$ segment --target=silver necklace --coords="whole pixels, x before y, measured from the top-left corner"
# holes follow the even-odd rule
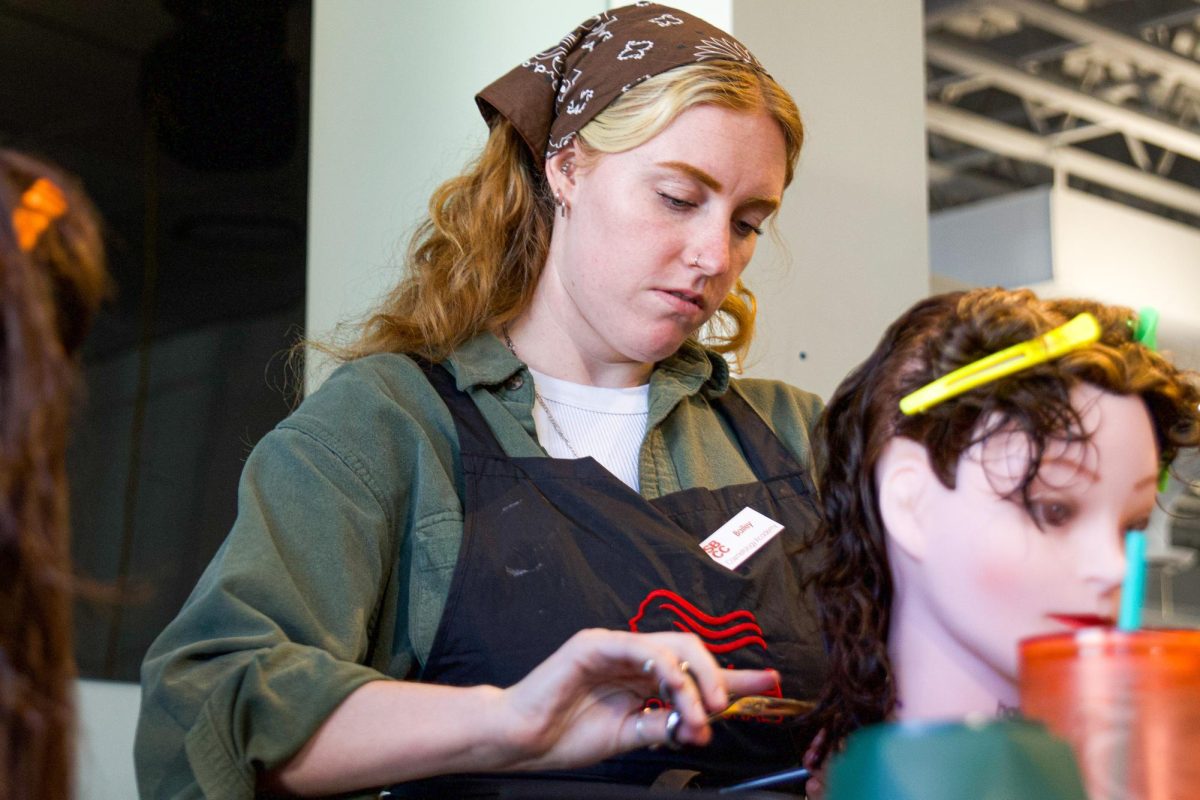
[[[578,455],[571,443],[566,436],[551,411],[547,403],[534,385],[535,398],[547,417],[553,429],[570,453],[572,458],[579,459]],[[516,350],[508,331],[507,326],[502,326],[501,331],[506,345],[515,358],[521,360]]]

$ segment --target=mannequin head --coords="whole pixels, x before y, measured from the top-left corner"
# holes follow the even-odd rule
[[[902,717],[959,716],[975,711],[994,712],[1016,700],[1017,641],[1027,636],[1102,622],[1113,615],[1124,565],[1121,543],[1125,531],[1143,526],[1154,504],[1157,476],[1181,448],[1200,444],[1200,390],[1192,377],[1134,339],[1131,310],[1077,300],[1039,300],[1031,292],[988,289],[939,296],[920,301],[891,326],[871,356],[837,388],[822,421],[823,469],[820,482],[829,562],[817,586],[832,663],[832,680],[822,706],[831,744],[858,726],[882,719],[898,708]],[[1063,356],[978,387],[908,417],[899,410],[899,399],[955,369],[1056,328],[1086,310],[1101,322],[1100,340]]]

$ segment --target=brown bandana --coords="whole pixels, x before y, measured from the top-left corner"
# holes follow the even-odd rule
[[[575,134],[620,95],[643,80],[679,66],[710,60],[737,60],[764,72],[763,67],[745,46],[725,32],[685,12],[650,2],[642,2],[597,14],[566,35],[555,47],[533,56],[482,90],[475,99],[488,125],[502,115],[518,130],[540,167],[542,152],[546,159],[568,145]]]

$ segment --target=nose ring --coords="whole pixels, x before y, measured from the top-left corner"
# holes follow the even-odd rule
[[[701,266],[700,261],[700,256],[701,255],[697,254],[692,263],[692,265],[698,268],[702,267]]]

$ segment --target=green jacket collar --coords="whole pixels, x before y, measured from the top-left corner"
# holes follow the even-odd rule
[[[469,391],[478,386],[492,386],[504,383],[524,368],[524,364],[513,355],[500,339],[490,333],[482,333],[464,343],[447,358],[451,372],[455,375],[457,388],[461,391]]]
[[[713,395],[721,395],[728,389],[730,377],[728,364],[722,356],[690,342],[686,342],[677,352],[657,365],[651,379],[651,396],[689,396],[703,390]],[[482,333],[468,341],[457,349],[448,360],[460,391],[469,391],[477,386],[492,386],[504,383],[524,368],[524,364],[511,353],[502,341],[491,333]]]

